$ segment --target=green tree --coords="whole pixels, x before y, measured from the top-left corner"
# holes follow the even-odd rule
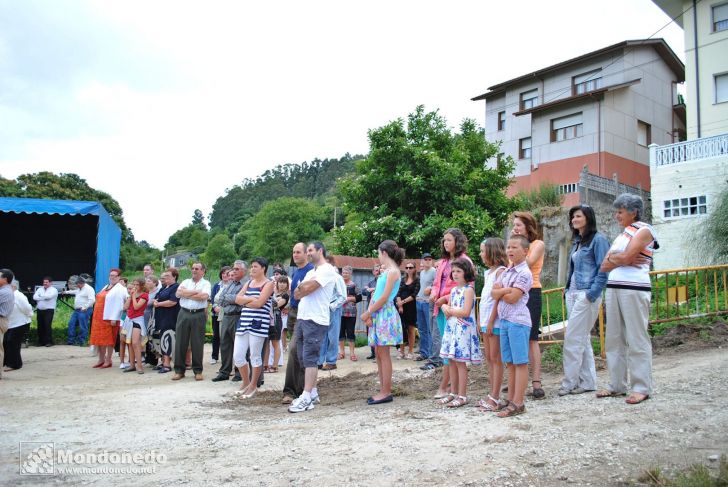
[[[225,265],[231,265],[233,261],[237,258],[232,242],[228,236],[223,233],[219,233],[210,239],[205,252],[201,256],[201,260],[207,265],[209,269],[218,269]]]
[[[499,153],[499,145],[486,142],[482,131],[474,121],[467,119],[462,122],[459,133],[453,135],[444,118],[436,112],[427,112],[419,105],[406,121],[398,119],[382,127],[369,131],[370,151],[367,157],[357,163],[355,175],[340,181],[347,217],[345,225],[334,230],[338,252],[356,255],[370,255],[383,239],[394,239],[411,256],[438,249],[443,230],[452,226],[460,228],[470,239],[470,253],[475,254],[481,238],[498,233],[515,203],[505,195],[514,165],[510,158],[502,159]],[[494,169],[488,168],[486,162],[497,160]]]
[[[355,162],[364,156],[347,154],[338,159],[317,159],[299,164],[285,164],[266,171],[257,178],[247,179],[227,190],[225,195],[218,198],[214,204],[209,220],[211,228],[237,230],[243,222],[257,213],[264,203],[285,196],[309,198],[318,198],[327,197],[333,190],[337,178],[352,174],[354,170]]]
[[[204,216],[200,210],[196,209],[193,214],[191,223],[173,233],[168,239],[164,249],[168,252],[174,252],[180,250],[188,250],[197,254],[204,252],[209,240],[211,236],[208,231],[204,223]]]
[[[322,224],[324,216],[319,206],[311,199],[288,197],[282,197],[264,204],[260,211],[246,221],[234,238],[242,256],[249,259],[258,256],[264,256],[272,262],[289,262],[292,245],[299,241],[321,240],[325,234]]]
[[[92,188],[85,180],[76,174],[68,173],[55,174],[45,171],[37,173],[19,175],[16,181],[0,178],[0,196],[66,200],[76,200],[97,201],[101,203],[109,214],[119,226],[122,232],[122,242],[133,242],[134,238],[130,229],[126,226],[123,216],[123,212],[118,202],[108,193]]]

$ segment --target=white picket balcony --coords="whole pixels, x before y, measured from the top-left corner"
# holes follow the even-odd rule
[[[715,136],[703,138],[661,146],[655,144],[649,145],[650,161],[651,166],[663,166],[728,155],[728,133]]]

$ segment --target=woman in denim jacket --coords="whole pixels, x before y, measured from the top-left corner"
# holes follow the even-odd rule
[[[607,274],[600,271],[600,265],[609,249],[609,243],[605,236],[597,232],[594,210],[586,205],[578,205],[571,208],[569,212],[569,225],[573,233],[573,241],[570,253],[569,269],[565,292],[568,320],[563,348],[563,360],[564,376],[558,394],[562,396],[569,394],[579,394],[596,389],[596,373],[591,338],[591,330],[596,320],[602,299],[602,293],[607,281]]]

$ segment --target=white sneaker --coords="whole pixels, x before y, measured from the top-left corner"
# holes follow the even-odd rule
[[[217,359],[212,358],[209,363],[210,365],[214,365],[218,362]]]
[[[313,401],[307,400],[302,396],[294,400],[289,407],[288,410],[291,413],[295,413],[302,412],[314,409]]]
[[[319,404],[321,403],[320,396],[317,394],[316,396],[311,398],[311,403],[314,404]]]
[[[96,347],[95,345],[91,345],[89,348],[90,355],[92,356],[97,354]]]
[[[122,369],[126,369],[130,368],[130,363],[128,362],[124,362],[120,364],[119,368]]]

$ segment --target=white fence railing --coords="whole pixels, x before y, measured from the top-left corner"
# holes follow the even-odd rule
[[[661,166],[720,156],[723,155],[728,155],[728,133],[715,136],[661,146],[654,144],[650,145],[650,164],[654,166]]]

